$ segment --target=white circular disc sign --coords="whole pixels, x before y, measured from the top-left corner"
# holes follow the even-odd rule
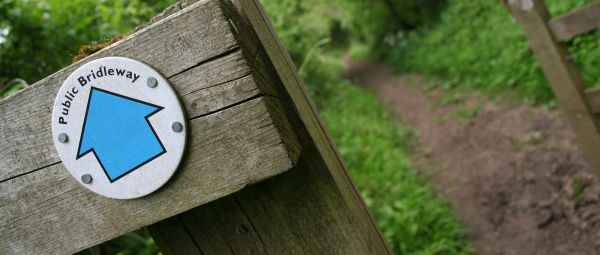
[[[166,79],[148,65],[131,59],[120,57],[106,57],[89,62],[75,70],[64,82],[55,100],[52,117],[52,129],[55,146],[64,165],[73,177],[81,184],[97,194],[116,199],[129,199],[141,197],[155,191],[168,181],[178,167],[184,153],[187,129],[182,108],[175,93]]]

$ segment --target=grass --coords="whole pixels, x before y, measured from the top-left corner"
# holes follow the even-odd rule
[[[465,229],[458,221],[450,205],[438,196],[436,192],[425,182],[411,162],[410,157],[412,146],[418,141],[418,137],[403,126],[396,123],[392,116],[378,100],[376,96],[340,77],[339,54],[343,49],[337,48],[338,54],[333,56],[321,53],[319,48],[328,42],[329,30],[325,27],[319,30],[326,16],[307,10],[305,20],[314,22],[283,22],[286,18],[294,18],[298,12],[294,1],[288,1],[290,5],[284,8],[291,14],[280,15],[283,21],[273,20],[283,40],[294,43],[287,45],[295,59],[300,59],[299,69],[329,128],[349,169],[365,200],[394,251],[398,254],[473,254],[472,245],[465,239]],[[120,254],[132,254],[136,253],[155,254],[157,250],[151,238],[138,232],[128,234],[105,244],[121,251]],[[351,56],[359,58],[369,58],[369,49],[364,44],[353,48]],[[6,95],[20,89],[19,84],[1,94]],[[278,1],[266,1],[272,4]],[[271,10],[271,13],[282,13]]]
[[[451,207],[430,188],[420,176],[417,169],[411,164],[410,155],[412,146],[418,141],[418,137],[403,126],[398,124],[392,119],[392,115],[378,100],[375,95],[340,77],[340,66],[336,64],[340,55],[330,56],[319,54],[310,63],[303,66],[308,70],[304,77],[326,123],[331,132],[346,163],[367,204],[370,208],[390,245],[397,254],[471,254],[473,250],[471,244],[465,239],[465,229],[458,221]],[[150,236],[140,236],[136,231],[105,244],[123,250],[118,254],[133,254],[137,252],[154,255],[157,251]]]
[[[320,61],[316,61],[320,71],[329,70],[329,74],[312,74],[321,77],[330,77],[326,81],[306,78],[309,90],[316,97],[316,102],[325,121],[353,178],[391,246],[397,254],[471,254],[473,250],[471,244],[465,239],[465,229],[458,221],[450,205],[439,197],[433,189],[427,185],[411,162],[410,157],[413,145],[418,141],[417,135],[395,121],[392,114],[381,104],[376,96],[352,83],[339,77],[339,67],[334,66],[338,56],[329,57],[321,55]]]
[[[447,5],[440,15],[439,19],[412,32],[398,33],[391,42],[390,49],[386,49],[384,57],[401,72],[415,72],[438,77],[449,82],[450,85],[477,89],[491,96],[496,96],[506,91],[517,92],[523,101],[534,104],[554,104],[554,96],[545,78],[520,26],[516,23],[503,5],[498,1],[448,0]],[[569,51],[582,71],[583,78],[591,87],[600,85],[600,72],[598,68],[600,53],[597,48],[600,43],[600,30],[577,38],[568,43]],[[548,0],[547,5],[552,15],[558,15],[590,2],[590,0],[574,0],[570,1]]]
[[[340,66],[336,64],[340,55],[330,56],[320,54],[304,67],[310,70],[304,77],[326,123],[331,132],[348,167],[367,204],[373,213],[386,238],[396,254],[473,254],[473,246],[465,239],[465,229],[458,221],[450,205],[438,196],[434,190],[426,184],[410,161],[411,147],[419,140],[415,134],[393,120],[392,115],[378,100],[376,96],[352,83],[340,78]],[[118,254],[154,254],[158,252],[153,240],[148,236],[133,232],[108,242],[104,248],[113,247],[114,251],[120,250]]]

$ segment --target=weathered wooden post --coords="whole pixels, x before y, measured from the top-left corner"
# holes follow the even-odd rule
[[[567,119],[576,135],[578,144],[585,155],[596,177],[600,179],[600,159],[597,155],[600,147],[600,122],[596,115],[600,110],[600,89],[587,89],[582,77],[575,64],[571,61],[565,46],[559,41],[566,41],[576,36],[590,31],[597,28],[600,24],[600,0],[556,18],[551,16],[542,0],[503,0],[508,9],[524,30],[526,35],[547,79],[551,86],[557,99],[566,115]]]
[[[390,250],[350,178],[335,147],[294,69],[292,62],[276,36],[258,0],[203,0],[199,1],[183,1],[152,20],[150,24],[111,46],[48,77],[0,102],[0,254],[43,254],[72,253],[95,245],[136,229],[147,226],[164,254],[389,254]],[[146,63],[165,77],[176,92],[186,114],[187,148],[179,168],[167,184],[154,193],[132,200],[117,200],[95,194],[82,186],[92,180],[72,178],[54,147],[54,138],[50,126],[53,101],[61,85],[76,69],[93,60],[112,56],[124,57]]]

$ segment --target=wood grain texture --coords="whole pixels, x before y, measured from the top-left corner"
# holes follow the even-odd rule
[[[5,99],[0,102],[0,171],[0,181],[33,171],[56,163],[60,161],[52,143],[50,124],[52,103],[59,88],[68,75],[81,65],[94,59],[109,56],[120,56],[132,58],[150,65],[166,77],[169,78],[218,57],[227,52],[234,50],[238,47],[226,21],[215,1],[202,1],[195,4],[196,8],[189,8],[151,25],[133,34],[93,55],[66,68]]]
[[[232,24],[232,28],[261,90],[277,97],[288,120],[301,145],[301,153],[296,167],[287,172],[251,186],[231,195],[148,227],[165,254],[392,254],[385,240],[367,209],[346,170],[338,153],[302,83],[287,53],[277,38],[261,6],[255,0],[221,0],[223,9]]]
[[[600,26],[600,1],[596,1],[563,15],[549,19],[549,25],[556,39],[560,41],[567,41],[576,36],[582,34],[589,32]]]
[[[156,224],[150,227],[154,239],[164,254],[202,254],[206,255],[247,254],[267,254],[259,235],[252,227],[252,225],[248,218],[243,214],[243,210],[234,196],[228,196],[201,207],[197,208],[178,217],[174,217]],[[222,210],[214,210],[214,208],[219,208]]]
[[[338,209],[342,208],[348,221],[339,224],[346,228],[353,229],[346,232],[347,236],[336,240],[348,243],[354,242],[362,246],[355,249],[350,249],[348,253],[361,254],[381,254],[392,253],[383,236],[355,186],[328,131],[296,70],[292,61],[285,48],[277,36],[263,8],[257,0],[232,0],[234,5],[241,15],[240,23],[245,23],[253,28],[244,31],[251,31],[255,34],[259,51],[256,56],[262,60],[253,62],[258,64],[257,70],[263,73],[257,77],[265,76],[276,83],[272,85],[278,96],[282,98],[281,102],[289,102],[285,106],[290,116],[296,116],[297,119],[291,122],[296,126],[305,128],[297,130],[303,140],[308,139],[312,141],[312,150],[308,149],[304,157],[306,166],[304,171],[311,172],[316,176],[326,175],[318,179],[322,181],[321,186],[335,186],[336,192],[331,192],[330,201],[321,201],[324,203],[341,204]],[[322,161],[314,159],[317,154],[321,157]],[[336,214],[336,210],[329,212]],[[301,213],[296,217],[302,217]],[[318,183],[314,186],[319,187]]]
[[[261,90],[225,19],[218,1],[200,1],[129,36],[122,41],[60,71],[30,87],[0,102],[0,213],[0,254],[43,254],[72,253],[169,217],[235,192],[248,185],[281,173],[293,167],[297,159],[300,147],[294,135],[278,128],[285,119],[277,108],[279,99]],[[55,94],[68,74],[89,60],[115,55],[141,60],[159,70],[169,81],[180,96],[188,118],[188,148],[180,167],[173,178],[160,190],[143,198],[123,201],[101,197],[82,187],[64,168],[54,150],[50,129],[51,109]],[[193,39],[190,43],[179,44],[184,38]]]
[[[182,0],[168,7],[159,14],[151,18],[151,20],[146,23],[139,26],[133,29],[131,32],[132,33],[136,32],[163,19],[168,17],[200,1],[201,0]]]
[[[600,146],[600,133],[598,121],[592,110],[586,101],[586,97],[584,91],[585,85],[580,73],[573,64],[568,61],[565,46],[557,43],[547,22],[550,16],[542,0],[509,0],[508,5],[513,15],[523,28],[535,53],[544,73],[552,88],[572,128],[575,132],[579,146],[582,150],[591,166],[593,174],[600,180],[600,157],[597,157],[597,150]]]
[[[600,113],[600,88],[592,88],[594,89],[590,89],[586,90],[585,95],[588,103],[591,109],[595,114]]]
[[[292,167],[288,154],[266,108],[263,97],[258,97],[215,113],[190,120],[190,137],[196,137],[189,142],[188,152],[179,170],[169,183],[158,191],[143,198],[131,200],[117,200],[101,197],[85,189],[72,178],[60,163],[26,175],[3,182],[0,186],[0,231],[0,253],[11,254],[71,253],[91,246],[190,209],[202,204],[232,193],[248,185],[282,172]]]

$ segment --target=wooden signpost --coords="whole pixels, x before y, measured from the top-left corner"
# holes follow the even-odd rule
[[[590,31],[600,26],[600,0],[564,15],[557,17],[551,17],[545,5],[543,0],[504,0],[511,13],[523,28],[533,50],[536,54],[543,71],[549,82],[577,137],[577,142],[584,153],[596,177],[600,180],[600,159],[599,155],[600,141],[600,123],[596,114],[600,112],[600,89],[587,89],[580,73],[570,59],[565,46],[562,42],[566,41],[576,36]]]
[[[122,40],[48,77],[0,102],[0,254],[68,254],[93,246],[142,227],[147,227],[164,254],[390,254],[388,246],[351,180],[334,145],[290,60],[257,0],[202,0],[181,2]],[[145,63],[159,72],[172,85],[179,97],[187,117],[187,148],[179,168],[173,177],[159,190],[146,196],[130,200],[117,200],[98,195],[81,186],[66,170],[54,148],[50,122],[54,98],[66,77],[88,61],[110,56],[126,57]]]

